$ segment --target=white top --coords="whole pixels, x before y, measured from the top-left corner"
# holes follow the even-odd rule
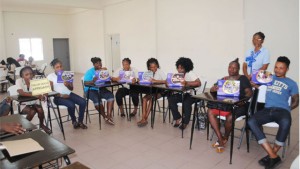
[[[54,73],[52,73],[47,76],[48,80],[52,82],[53,84],[54,91],[55,91],[61,94],[66,94],[68,95],[72,92],[63,84],[65,83],[57,83],[57,75]]]
[[[186,73],[184,79],[186,81],[194,81],[199,78],[197,76],[193,71],[189,71],[191,72]]]
[[[132,67],[130,67],[129,71],[133,71],[134,72],[134,76],[137,80],[138,76],[138,70],[136,68]],[[119,77],[119,73],[122,69],[124,71],[123,67],[120,67],[122,68],[118,68],[113,74],[113,77]],[[128,84],[124,84],[122,85],[126,88],[129,88],[129,85]]]
[[[32,92],[29,86],[28,88],[23,78],[20,78],[16,80],[17,91],[18,90],[22,89],[22,90],[27,93],[31,93]],[[33,101],[26,102],[26,105],[32,105],[37,104],[37,100]]]
[[[161,69],[157,69],[157,70],[154,74],[154,75],[153,79],[158,80],[166,80],[167,76],[166,75]]]

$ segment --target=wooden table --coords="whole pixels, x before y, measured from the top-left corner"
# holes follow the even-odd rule
[[[4,116],[0,117],[0,123],[17,123],[21,124],[24,129],[26,129],[26,131],[31,131],[36,129],[38,128],[34,125],[24,117],[22,115],[18,114],[14,114],[12,115]],[[0,139],[6,138],[7,137],[14,136],[14,134],[5,132],[1,132],[0,135]]]
[[[42,168],[42,165],[46,163],[63,157],[67,165],[71,163],[68,157],[69,154],[75,153],[75,150],[71,148],[50,136],[40,130],[36,130],[31,132],[20,135],[14,136],[3,140],[1,141],[17,140],[22,139],[31,138],[38,142],[44,149],[44,150],[17,156],[15,157],[10,157],[6,151],[6,150],[1,151],[0,154],[0,168],[7,169],[28,168],[32,168],[37,167]]]
[[[242,102],[249,100],[249,98],[245,98],[229,97],[223,97],[225,96],[219,97],[215,94],[217,93],[204,92],[206,93],[203,93],[193,96],[192,97],[197,100],[195,104],[195,109],[193,110],[196,110],[197,102],[203,100],[203,101],[207,101],[229,105],[232,107],[231,113],[233,118],[232,123],[231,139],[230,148],[230,162],[228,163],[232,164],[233,145],[234,139],[235,118],[235,110],[238,106],[237,105]],[[195,121],[196,112],[194,112],[192,125],[190,141],[190,150],[192,145],[193,136]],[[247,124],[246,126],[247,150],[249,153],[249,141],[248,137],[249,137],[248,133]],[[207,136],[208,138],[209,130],[209,120],[207,123]],[[248,120],[248,116],[246,112],[246,121]]]

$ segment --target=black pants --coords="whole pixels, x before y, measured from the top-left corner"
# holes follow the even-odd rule
[[[122,106],[123,104],[123,97],[126,97],[124,96],[129,95],[129,89],[127,88],[119,88],[116,93],[116,101],[118,106]],[[139,97],[138,93],[133,92],[131,91],[130,95],[132,99],[133,104],[136,108],[138,105],[139,101]]]
[[[188,124],[189,123],[192,109],[192,104],[194,103],[194,99],[192,98],[190,94],[184,94],[184,100],[182,101],[182,95],[180,94],[174,94],[168,97],[169,106],[171,110],[174,120],[177,120],[181,118],[181,116],[178,110],[178,108],[177,103],[181,102],[183,103],[183,111],[184,119],[183,123],[186,124]]]

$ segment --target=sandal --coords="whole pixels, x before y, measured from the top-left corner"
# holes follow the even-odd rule
[[[107,120],[106,118],[106,122],[111,125],[115,125],[114,121],[113,120],[108,118]]]
[[[139,127],[143,127],[147,125],[148,123],[148,121],[143,121],[145,122],[140,122],[138,125]]]
[[[121,115],[121,117],[125,117],[125,113],[121,113],[120,117]]]
[[[137,113],[130,113],[130,117],[134,117],[136,114]]]
[[[40,126],[40,128],[41,128],[49,135],[53,132],[47,127],[43,125],[44,126]]]
[[[219,153],[223,153],[225,151],[225,147],[223,146],[219,146],[216,148],[216,152]]]
[[[211,144],[212,148],[216,148],[220,145],[218,140],[213,144],[212,145]]]

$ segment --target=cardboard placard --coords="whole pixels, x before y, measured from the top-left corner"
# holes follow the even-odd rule
[[[226,96],[233,96],[238,97],[240,94],[240,81],[238,80],[219,80],[218,83],[218,88],[217,95]]]
[[[74,71],[61,71],[57,72],[57,83],[64,83],[64,81],[66,81],[72,83],[73,83],[74,77]]]
[[[30,81],[30,90],[32,91],[32,95],[35,96],[45,94],[51,92],[52,92],[51,85],[50,86],[50,81],[48,79],[44,78],[42,79],[35,79]]]
[[[96,82],[94,83],[103,83],[111,81],[111,76],[110,78],[109,71],[107,70],[100,70],[95,72],[95,77],[96,77],[98,78]]]
[[[138,72],[139,82],[141,84],[152,84],[151,79],[153,79],[154,75],[153,77],[154,73],[152,71],[148,71],[146,72]]]
[[[119,73],[120,82],[122,82],[131,83],[133,78],[135,78],[134,73],[133,71],[125,71],[121,70]]]
[[[181,82],[184,81],[184,74],[182,73],[168,73],[167,76],[167,80],[168,86],[173,87],[179,87],[183,86]]]
[[[266,86],[272,85],[273,75],[269,72],[265,70],[257,70],[259,71],[255,71],[253,72],[251,80],[256,84],[263,85],[268,85]]]

